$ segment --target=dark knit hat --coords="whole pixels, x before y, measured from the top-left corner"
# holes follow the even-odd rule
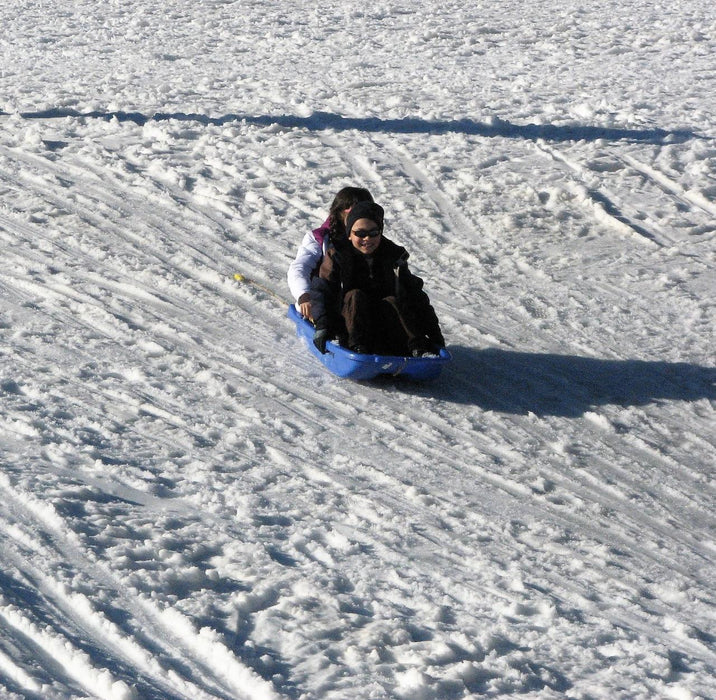
[[[384,222],[384,211],[382,207],[374,202],[367,201],[363,201],[355,204],[351,209],[347,217],[345,229],[348,236],[352,229],[354,224],[357,220],[365,218],[375,222],[382,233]]]

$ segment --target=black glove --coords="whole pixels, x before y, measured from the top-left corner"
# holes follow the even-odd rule
[[[313,342],[315,346],[322,354],[327,354],[326,345],[330,335],[328,329],[319,329],[314,332]]]

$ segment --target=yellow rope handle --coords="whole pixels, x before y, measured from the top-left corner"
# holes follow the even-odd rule
[[[234,280],[240,283],[248,284],[266,293],[283,304],[288,304],[289,302],[270,288],[240,273],[235,273],[233,276]]]

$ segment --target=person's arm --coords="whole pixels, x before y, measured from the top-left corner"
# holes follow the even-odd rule
[[[287,276],[288,285],[292,295],[296,300],[296,307],[305,318],[312,318],[310,293],[312,274],[319,264],[322,257],[322,249],[312,233],[307,233],[302,240],[295,259],[289,266]]]
[[[325,346],[326,340],[335,335],[339,323],[341,290],[340,269],[337,251],[331,248],[323,259],[320,267],[319,274],[313,278],[311,295],[316,331],[314,342],[321,352],[325,352]]]

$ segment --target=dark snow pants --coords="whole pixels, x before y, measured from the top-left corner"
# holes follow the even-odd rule
[[[415,331],[418,326],[414,311],[400,304],[393,295],[377,300],[373,299],[362,290],[354,289],[345,294],[341,312],[345,323],[348,337],[347,344],[350,349],[361,348],[366,352],[378,354],[403,356],[410,354],[412,350],[424,344],[425,339]]]

